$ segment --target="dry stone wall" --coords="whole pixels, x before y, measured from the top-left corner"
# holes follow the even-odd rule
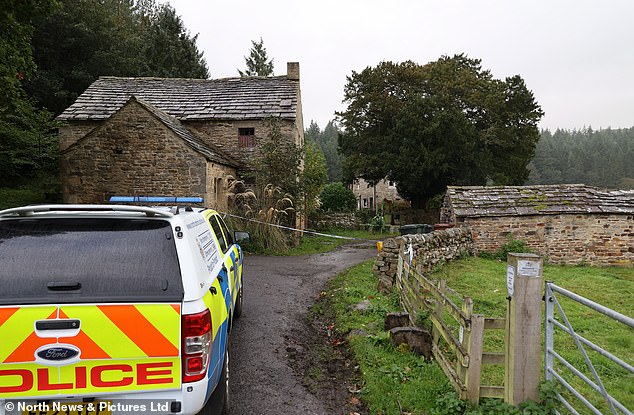
[[[373,271],[379,280],[379,290],[388,292],[394,285],[398,267],[398,259],[399,255],[403,256],[403,260],[409,261],[409,246],[412,245],[412,264],[419,273],[427,273],[437,265],[457,258],[464,255],[473,255],[475,251],[470,228],[466,226],[441,230],[426,234],[405,235],[385,240],[382,251],[378,254],[374,264]]]
[[[310,226],[318,230],[339,229],[345,229],[354,230],[359,229],[360,225],[359,221],[354,213],[327,213],[317,217],[313,221],[311,218]]]

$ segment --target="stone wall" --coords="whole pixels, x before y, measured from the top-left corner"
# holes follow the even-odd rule
[[[226,211],[228,207],[227,190],[228,180],[230,176],[235,178],[237,174],[234,168],[211,162],[207,162],[207,171],[206,175],[208,184],[207,189],[207,193],[205,197],[205,205],[220,211]]]
[[[73,144],[85,136],[91,131],[101,124],[101,122],[89,121],[83,121],[79,122],[74,122],[71,124],[64,125],[59,128],[60,146],[60,151],[64,151]]]
[[[547,262],[558,264],[579,264],[619,266],[632,266],[634,261],[634,215],[600,214],[560,214],[554,215],[466,218],[464,223],[471,227],[476,251],[495,251],[512,238],[525,241],[533,251],[543,256]]]
[[[318,230],[322,230],[335,229],[333,228],[354,230],[359,229],[360,224],[355,214],[353,213],[328,213],[319,216],[314,219],[310,219],[309,226]]]
[[[226,174],[235,174],[235,170],[224,166],[208,166],[208,161],[199,153],[195,151],[138,103],[132,102],[113,115],[110,119],[62,153],[61,172],[64,200],[68,203],[104,203],[111,195],[159,195],[208,197],[213,183],[212,178],[208,178],[208,172],[214,172],[219,169]]]
[[[394,284],[398,266],[398,258],[401,254],[405,260],[409,261],[408,249],[411,242],[413,255],[412,264],[420,274],[428,272],[438,264],[455,259],[465,254],[473,255],[475,251],[470,229],[466,226],[437,231],[426,234],[405,235],[385,240],[382,251],[378,254],[374,264],[373,271],[379,280],[379,289],[383,291],[389,291]]]

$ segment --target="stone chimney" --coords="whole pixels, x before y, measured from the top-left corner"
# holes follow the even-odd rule
[[[299,63],[297,62],[288,62],[287,65],[287,78],[288,80],[299,81],[300,79]]]

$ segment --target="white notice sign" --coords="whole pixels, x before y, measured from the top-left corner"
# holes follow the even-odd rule
[[[526,260],[518,260],[518,274],[523,276],[532,277],[537,277],[540,272],[540,262],[536,261]]]
[[[511,265],[507,265],[507,291],[509,296],[513,296],[514,292],[514,286],[515,268]]]

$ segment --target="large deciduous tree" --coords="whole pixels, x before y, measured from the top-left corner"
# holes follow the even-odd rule
[[[348,77],[344,97],[348,109],[337,114],[344,130],[340,137],[339,144],[343,156],[344,176],[361,177],[374,184],[385,177],[396,182],[399,193],[418,207],[423,207],[430,198],[444,191],[447,185],[522,184],[528,177],[527,165],[533,156],[536,142],[540,139],[537,124],[543,113],[520,76],[513,76],[503,80],[494,79],[489,71],[482,69],[480,60],[467,58],[464,54],[451,57],[444,56],[436,61],[422,66],[410,61],[401,63],[383,62],[375,67],[369,67]]]
[[[267,53],[265,46],[264,48],[262,37],[259,42],[251,41],[252,46],[248,57],[245,57],[246,69],[244,72],[238,69],[238,71],[241,77],[250,76],[273,76],[274,66],[273,59],[269,59]]]

